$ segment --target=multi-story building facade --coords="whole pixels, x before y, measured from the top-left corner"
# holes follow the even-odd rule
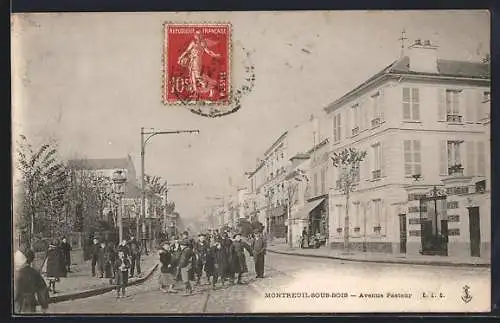
[[[289,173],[293,157],[300,153],[304,154],[313,147],[317,146],[322,141],[326,140],[326,136],[322,135],[320,131],[320,119],[312,118],[304,123],[296,126],[283,133],[265,152],[263,158],[257,159],[256,169],[248,173],[249,185],[249,194],[253,195],[252,202],[256,207],[251,211],[257,215],[256,217],[265,227],[267,233],[273,236],[285,239],[287,231],[287,197],[286,178]]]
[[[349,235],[352,248],[373,251],[414,254],[437,253],[453,256],[475,255],[489,256],[490,230],[489,112],[490,79],[489,64],[477,62],[453,61],[437,58],[437,47],[427,41],[417,41],[408,49],[408,55],[402,57],[325,108],[327,116],[333,127],[329,144],[332,153],[351,147],[367,152],[367,158],[361,162],[357,188],[351,194],[349,208]],[[346,200],[336,184],[340,175],[339,169],[332,169],[329,201],[330,217],[330,246],[342,249],[344,237],[344,218],[346,214]],[[442,191],[436,199],[426,197],[434,187]]]

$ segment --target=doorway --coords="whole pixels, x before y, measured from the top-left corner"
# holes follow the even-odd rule
[[[400,253],[406,253],[407,247],[407,229],[406,218],[406,214],[400,214],[399,217],[400,238]]]
[[[468,207],[469,215],[469,222],[470,244],[470,251],[472,257],[480,257],[480,224],[479,211],[479,207]]]

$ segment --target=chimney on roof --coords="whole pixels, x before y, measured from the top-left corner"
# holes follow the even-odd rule
[[[413,44],[409,46],[409,67],[410,71],[414,72],[431,73],[439,73],[437,65],[437,46],[433,45],[430,40],[425,40],[417,39]]]

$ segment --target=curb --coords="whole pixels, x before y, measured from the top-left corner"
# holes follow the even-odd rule
[[[486,264],[478,263],[480,264],[468,263],[453,263],[438,261],[430,261],[420,262],[412,261],[390,260],[379,260],[357,259],[342,257],[321,255],[305,254],[290,252],[267,249],[267,251],[273,253],[278,254],[298,256],[305,257],[316,258],[331,259],[348,261],[357,262],[380,263],[399,264],[409,264],[427,266],[437,266],[460,267],[487,268],[491,268],[491,264]]]
[[[51,296],[49,300],[49,304],[57,303],[66,301],[73,300],[95,296],[107,293],[116,289],[116,285],[111,285],[88,290],[59,295],[55,296]],[[155,264],[144,277],[137,278],[137,279],[128,282],[127,286],[132,286],[140,284],[144,282],[151,277],[158,267],[158,264]]]

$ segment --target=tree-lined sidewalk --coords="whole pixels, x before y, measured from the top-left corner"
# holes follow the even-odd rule
[[[110,286],[112,285],[109,278],[104,278],[92,277],[91,272],[91,260],[85,261],[83,259],[83,250],[75,250],[71,252],[72,263],[71,268],[72,272],[68,273],[67,277],[61,278],[59,282],[56,285],[57,294],[51,294],[51,296],[58,296],[66,294],[75,293]],[[147,256],[143,255],[141,258],[141,267],[142,271],[141,275],[144,275],[154,267],[158,261],[158,257],[153,253],[151,253]],[[37,253],[33,266],[38,270],[40,270],[42,266],[45,254],[43,253]],[[96,270],[98,272],[97,267]]]

